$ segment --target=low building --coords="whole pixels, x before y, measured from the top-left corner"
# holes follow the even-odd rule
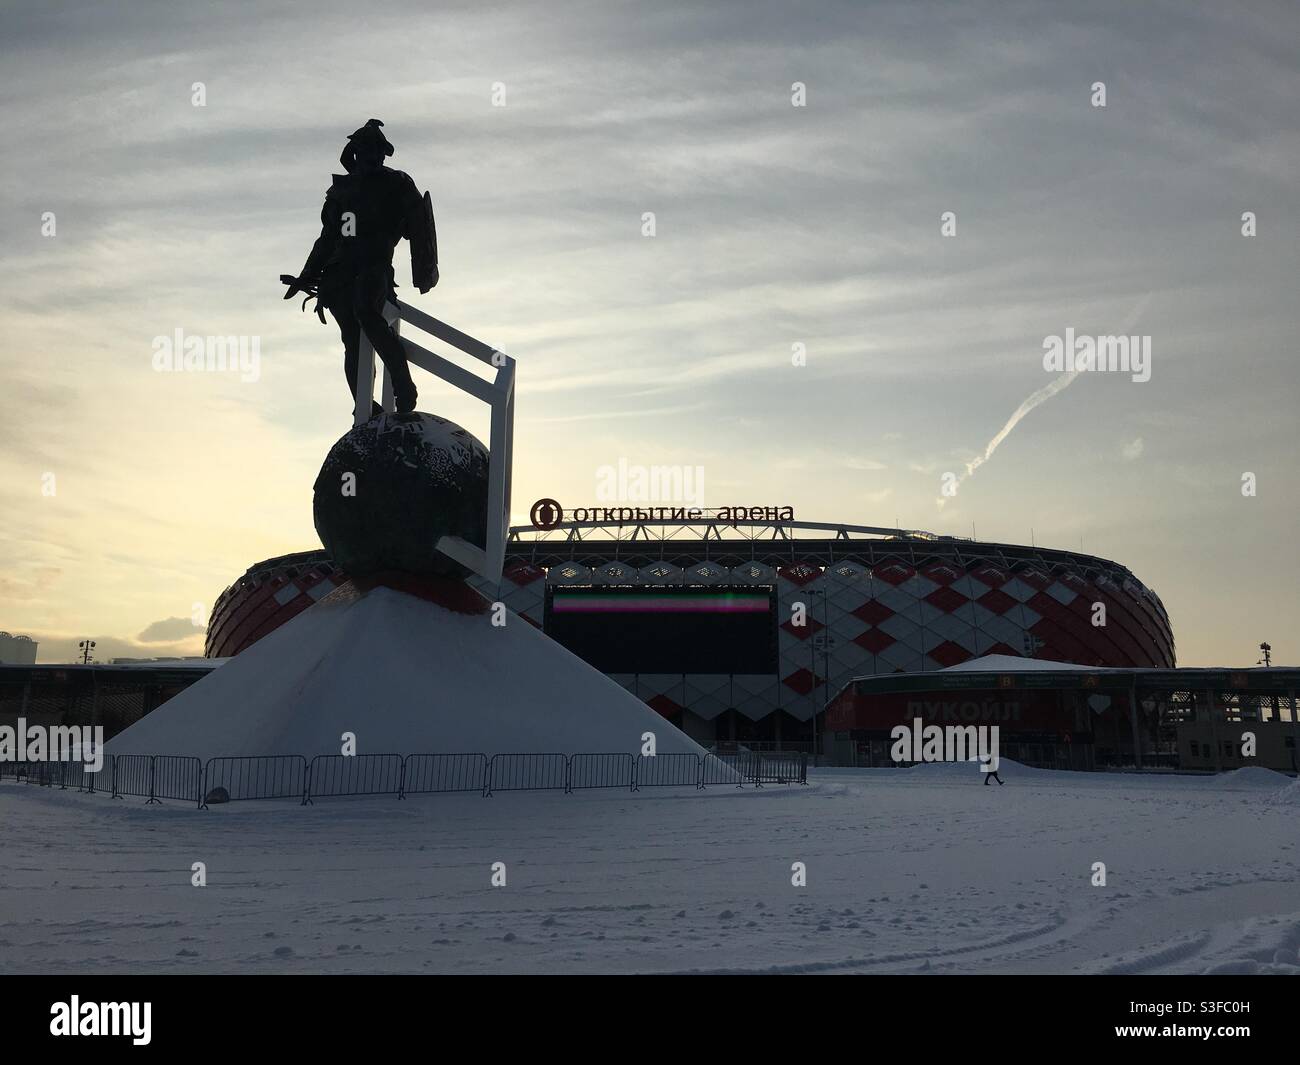
[[[993,655],[940,671],[920,674],[879,674],[852,679],[831,701],[824,717],[824,752],[839,765],[889,766],[892,728],[920,719],[924,725],[999,725],[1001,757],[1035,766],[1082,770],[1113,767],[1162,768],[1222,771],[1251,765],[1296,773],[1300,731],[1297,708],[1300,668],[1102,668]]]
[[[20,716],[29,724],[45,726],[72,725],[102,726],[107,740],[222,664],[220,659],[179,659],[108,664],[28,665],[0,665],[0,725],[15,726]]]

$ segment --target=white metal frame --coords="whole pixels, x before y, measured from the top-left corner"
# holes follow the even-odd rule
[[[459,537],[443,536],[436,545],[436,549],[492,583],[500,582],[510,515],[514,405],[515,360],[507,355],[400,300],[386,303],[384,317],[400,336],[401,321],[407,322],[497,370],[493,380],[481,378],[408,338],[401,337],[409,362],[488,404],[491,412],[486,537],[485,549],[481,549]],[[371,417],[376,359],[374,348],[362,329],[360,341],[353,426],[363,425]],[[385,367],[382,384],[382,407],[386,413],[396,411],[392,379]]]

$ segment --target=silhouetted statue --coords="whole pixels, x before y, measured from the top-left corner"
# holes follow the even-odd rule
[[[390,373],[397,411],[413,411],[417,396],[401,340],[383,317],[385,302],[396,299],[392,261],[397,242],[404,236],[411,242],[412,281],[422,294],[438,284],[436,233],[429,194],[422,197],[408,174],[387,168],[383,161],[395,151],[381,130],[383,122],[373,118],[351,135],[339,158],[347,175],[334,175],[321,213],[322,229],[299,276],[281,275],[281,281],[289,286],[285,300],[300,292],[317,298],[316,313],[324,324],[323,308],[330,310],[338,325],[345,348],[345,370],[350,390],[355,398],[360,339],[362,329]],[[371,414],[382,412],[376,402]]]

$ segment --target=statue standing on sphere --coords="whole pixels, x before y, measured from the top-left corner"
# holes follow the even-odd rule
[[[439,283],[436,234],[429,195],[421,196],[413,180],[406,173],[385,167],[384,159],[395,151],[381,130],[383,122],[372,119],[351,135],[339,158],[347,174],[334,176],[321,213],[322,229],[299,276],[281,275],[281,282],[288,285],[285,300],[300,292],[317,298],[316,314],[324,324],[324,309],[328,309],[338,325],[345,349],[345,371],[351,394],[356,395],[360,340],[362,330],[385,365],[393,382],[396,411],[413,412],[418,395],[400,338],[384,318],[385,303],[396,298],[392,260],[398,241],[405,236],[411,244],[413,284],[424,294]],[[371,415],[381,414],[381,405],[374,403]]]

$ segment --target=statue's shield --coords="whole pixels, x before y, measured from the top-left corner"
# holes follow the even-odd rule
[[[436,231],[430,193],[426,191],[423,198],[423,208],[417,214],[410,237],[412,268],[412,282],[416,288],[422,290],[432,287],[436,273],[438,260]]]

